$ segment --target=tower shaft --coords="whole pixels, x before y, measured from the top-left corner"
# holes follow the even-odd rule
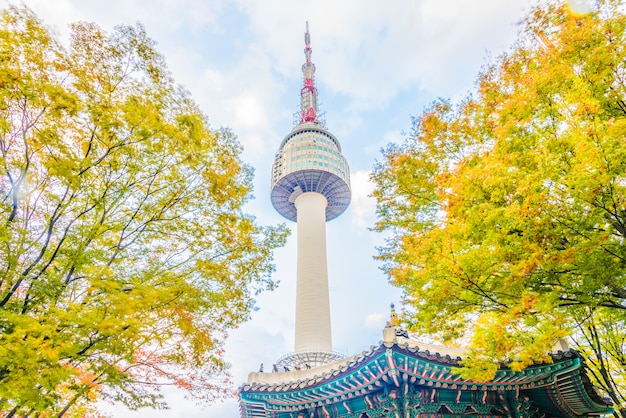
[[[310,352],[332,352],[332,344],[326,248],[326,213],[327,200],[323,195],[315,192],[307,192],[298,196],[295,201],[297,212],[297,275],[295,349],[295,353]]]

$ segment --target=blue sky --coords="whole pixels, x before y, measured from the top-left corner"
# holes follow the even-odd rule
[[[338,138],[350,166],[353,194],[351,206],[342,216],[326,224],[334,349],[350,356],[378,343],[391,303],[401,303],[401,291],[389,285],[374,256],[384,237],[368,230],[376,222],[368,175],[386,143],[399,142],[411,126],[411,116],[416,116],[438,96],[458,100],[471,90],[480,68],[512,45],[531,0],[402,0],[392,1],[356,0],[262,0],[24,0],[62,39],[67,40],[69,22],[80,20],[92,21],[109,31],[117,24],[142,23],[163,54],[176,81],[190,91],[215,128],[230,126],[244,146],[243,160],[255,168],[255,199],[245,207],[262,225],[286,222],[272,208],[269,197],[270,171],[273,158],[283,137],[293,128],[293,113],[298,110],[305,23],[309,20],[318,91],[329,130]],[[276,251],[278,290],[260,295],[251,320],[232,332],[226,347],[234,382],[239,385],[264,362],[267,371],[281,355],[293,351],[295,299],[295,235],[291,236],[286,247]],[[132,412],[118,406],[103,403],[102,410],[116,417],[238,417],[236,400],[203,407],[184,399],[180,392],[165,390],[164,394],[172,410]],[[0,0],[4,8],[10,0]]]

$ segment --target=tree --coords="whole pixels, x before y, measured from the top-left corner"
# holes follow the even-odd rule
[[[620,0],[601,0],[591,14],[573,14],[563,2],[554,1],[534,9],[525,20],[517,45],[481,72],[475,92],[456,105],[441,99],[414,120],[413,131],[402,144],[388,146],[373,173],[378,216],[376,230],[389,232],[388,244],[378,252],[392,283],[404,289],[408,320],[414,330],[433,335],[448,343],[465,343],[472,349],[459,374],[489,380],[502,361],[519,370],[537,361],[550,361],[549,351],[560,338],[572,338],[582,352],[597,382],[610,396],[622,415],[626,416],[625,352],[626,306],[626,17]]]
[[[76,415],[93,408],[91,401],[101,395],[123,402],[130,407],[165,407],[156,388],[164,384],[180,386],[194,396],[209,400],[225,395],[227,376],[222,344],[227,332],[248,318],[255,292],[275,287],[271,278],[273,249],[285,243],[285,226],[262,227],[241,209],[250,197],[252,170],[239,161],[240,146],[230,130],[211,131],[206,118],[186,92],[177,87],[143,28],[122,26],[109,35],[92,23],[73,24],[70,47],[62,47],[29,9],[12,7],[2,12],[0,31],[0,254],[0,410],[6,416],[51,416]]]

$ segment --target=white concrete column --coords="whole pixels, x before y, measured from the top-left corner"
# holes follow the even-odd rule
[[[295,353],[311,351],[320,352],[332,352],[332,343],[326,249],[325,212],[327,201],[323,195],[313,192],[306,192],[297,197],[294,203],[297,210],[297,279],[296,304]]]

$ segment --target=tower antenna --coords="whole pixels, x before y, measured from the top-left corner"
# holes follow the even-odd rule
[[[303,77],[303,86],[301,90],[300,119],[300,123],[311,122],[318,123],[318,93],[315,84],[315,66],[311,60],[311,56],[312,50],[310,41],[309,24],[307,20],[306,24],[305,41],[305,47],[304,51],[306,59],[302,67]]]

